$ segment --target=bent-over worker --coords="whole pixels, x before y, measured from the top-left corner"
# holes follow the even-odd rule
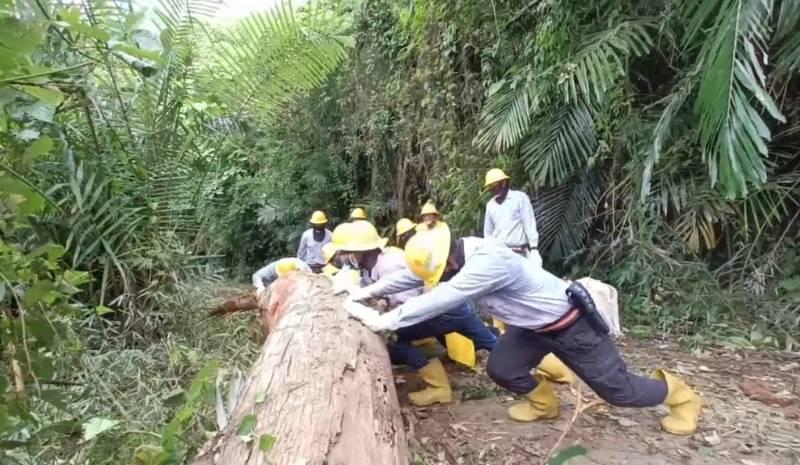
[[[449,355],[456,360],[474,364],[475,350],[483,349],[491,351],[497,341],[496,336],[480,321],[470,304],[463,302],[442,312],[435,317],[415,325],[409,325],[396,331],[397,340],[388,344],[390,357],[393,364],[405,364],[416,370],[428,387],[420,391],[408,393],[411,404],[421,406],[452,401],[452,393],[445,369],[438,357],[429,360],[424,352],[414,346],[414,341],[435,338],[447,346]],[[359,268],[368,272],[371,278],[379,283],[387,283],[385,278],[407,269],[403,252],[399,248],[385,247],[386,239],[380,238],[374,227],[369,223],[359,221],[340,225],[333,232],[333,241],[340,259],[347,263],[357,264]],[[390,305],[398,305],[423,292],[419,281],[414,288],[406,286],[398,292],[387,292],[380,295],[388,298]]]
[[[650,378],[631,374],[608,334],[608,329],[597,314],[593,301],[582,286],[568,283],[521,257],[495,241],[469,237],[453,242],[448,231],[437,229],[418,233],[407,244],[405,254],[409,269],[430,287],[435,286],[444,277],[451,277],[448,281],[384,314],[350,300],[345,303],[346,310],[373,330],[397,330],[423,322],[474,298],[487,306],[489,312],[507,323],[508,327],[489,357],[487,373],[495,382],[517,394],[527,396],[527,401],[509,408],[508,415],[519,422],[557,417],[559,402],[552,387],[544,376],[531,376],[530,371],[548,352],[552,352],[605,401],[617,406],[648,407],[666,403],[671,413],[662,420],[663,429],[674,434],[691,434],[696,431],[701,405],[700,397],[679,377],[660,369],[654,371]]]
[[[297,258],[305,262],[311,269],[315,273],[320,273],[326,263],[322,250],[323,246],[331,241],[331,231],[326,228],[328,220],[323,211],[314,211],[309,221],[312,227],[305,231],[301,237],[297,252]]]
[[[252,275],[252,283],[258,297],[264,291],[269,284],[281,277],[285,277],[290,273],[294,271],[311,271],[310,267],[304,262],[296,258],[283,258],[267,264]]]
[[[484,238],[494,238],[503,243],[517,253],[528,258],[538,266],[542,266],[542,260],[538,250],[538,234],[534,212],[528,195],[523,192],[510,189],[509,176],[499,168],[493,168],[486,173],[484,186],[492,192],[493,196],[486,205],[484,225]]]

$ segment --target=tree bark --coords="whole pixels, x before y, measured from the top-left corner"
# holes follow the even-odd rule
[[[360,323],[348,318],[341,305],[342,298],[333,296],[328,279],[318,275],[296,273],[276,281],[258,303],[269,335],[245,385],[242,396],[228,426],[208,442],[193,461],[191,465],[407,465],[409,461],[407,443],[389,361],[383,340]],[[252,414],[258,420],[248,443],[237,434],[244,419]],[[266,452],[260,449],[260,437],[274,436],[274,445]]]

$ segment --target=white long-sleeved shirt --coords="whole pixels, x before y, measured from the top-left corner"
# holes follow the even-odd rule
[[[297,252],[297,258],[312,266],[325,264],[324,256],[322,252],[323,246],[332,240],[332,234],[330,230],[325,229],[322,241],[315,241],[312,227],[311,229],[306,230],[301,237]]]
[[[538,235],[535,217],[529,197],[523,191],[509,190],[505,199],[501,205],[494,197],[486,205],[484,228],[484,238],[492,237],[502,242],[509,247],[527,246],[531,248],[538,247]]]
[[[568,283],[532,263],[496,241],[477,238],[465,238],[465,265],[451,280],[440,284],[429,292],[413,298],[391,311],[381,315],[387,328],[392,330],[413,325],[434,317],[467,301],[473,300],[485,306],[490,314],[510,325],[530,329],[538,329],[556,321],[572,307],[566,295]],[[406,273],[402,270],[391,275],[395,282],[394,289],[403,278],[408,285],[411,281],[398,273]],[[373,285],[379,287],[380,282]]]
[[[295,258],[283,258],[278,260],[277,260],[270,263],[260,269],[252,275],[252,283],[255,289],[259,290],[264,288],[272,282],[278,279],[277,267],[280,262],[287,261],[293,261],[296,269],[303,271],[311,271],[308,265],[304,262]]]
[[[380,254],[375,265],[370,271],[370,278],[376,282],[364,289],[374,289],[378,291],[369,295],[387,297],[391,306],[402,304],[411,298],[420,295],[423,290],[424,282],[415,276],[407,267],[403,250],[393,247],[387,247]],[[392,278],[397,274],[401,278],[399,287],[397,291],[392,291],[392,286],[397,285],[397,281]],[[410,282],[406,280],[410,274]]]

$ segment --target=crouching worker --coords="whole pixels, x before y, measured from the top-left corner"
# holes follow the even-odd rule
[[[452,401],[452,393],[446,371],[438,358],[428,359],[424,352],[414,346],[414,341],[434,337],[447,346],[450,357],[459,362],[475,366],[475,350],[491,350],[498,340],[479,319],[470,305],[462,302],[445,310],[435,317],[414,325],[409,325],[396,331],[397,340],[387,344],[392,364],[405,364],[416,370],[428,387],[420,391],[409,393],[409,400],[413,405],[421,406]],[[422,293],[422,282],[407,269],[404,253],[399,248],[385,247],[386,239],[380,238],[374,227],[365,221],[341,224],[334,230],[333,237],[338,262],[346,263],[368,273],[370,278],[383,286],[387,291],[380,296],[387,298],[390,306],[396,306]],[[400,283],[397,291],[392,291],[392,277],[402,280],[411,278],[413,286]],[[355,289],[350,291],[357,293],[362,289]]]
[[[260,297],[268,285],[279,278],[287,276],[290,272],[301,271],[311,272],[311,268],[304,262],[296,258],[284,258],[272,262],[260,269],[252,275],[252,281],[257,297]]]
[[[509,325],[489,357],[487,372],[495,382],[517,394],[526,396],[528,401],[510,407],[508,414],[513,420],[530,421],[557,417],[559,402],[545,376],[531,376],[530,371],[551,351],[603,399],[613,405],[629,407],[648,407],[666,403],[671,413],[661,421],[663,428],[670,433],[682,435],[695,433],[701,408],[701,399],[682,379],[663,370],[655,370],[649,378],[630,373],[608,333],[607,328],[596,312],[591,298],[582,286],[568,283],[551,274],[504,246],[493,241],[473,238],[452,241],[448,230],[436,229],[417,233],[406,246],[405,255],[409,269],[432,288],[444,277],[449,279],[426,293],[407,301],[392,311],[383,314],[351,300],[344,307],[373,330],[396,330],[419,324],[469,300],[476,299],[488,307],[489,312]]]

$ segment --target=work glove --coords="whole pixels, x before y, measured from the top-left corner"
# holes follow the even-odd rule
[[[346,299],[343,305],[344,309],[348,312],[350,316],[360,321],[371,330],[376,332],[388,329],[379,312],[369,307],[349,299]]]
[[[369,291],[365,288],[358,288],[356,289],[352,289],[349,294],[349,300],[356,301],[354,302],[364,301],[368,299],[373,297]]]
[[[359,289],[358,282],[359,277],[357,271],[348,269],[344,269],[336,273],[332,278],[332,288],[334,295],[344,294],[342,293],[350,294],[355,290]]]

